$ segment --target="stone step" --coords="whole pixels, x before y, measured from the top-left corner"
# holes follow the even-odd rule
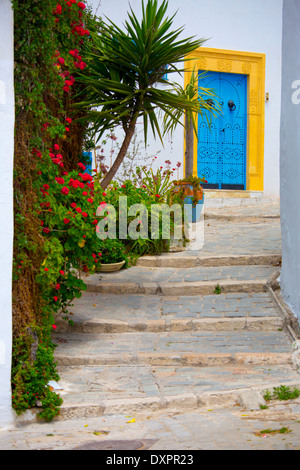
[[[196,251],[188,252],[184,251],[180,253],[166,253],[156,256],[143,256],[138,259],[135,266],[146,267],[179,268],[208,267],[233,266],[249,266],[253,265],[278,266],[281,261],[281,255],[276,253],[263,255],[233,255],[227,256],[223,255],[217,256],[201,256],[201,253]]]
[[[130,365],[59,366],[58,371],[63,378],[58,384],[63,389],[59,392],[64,401],[60,413],[62,418],[86,417],[116,414],[130,415],[137,413],[164,410],[172,410],[180,411],[204,407],[229,406],[238,405],[241,394],[247,390],[253,392],[258,391],[262,394],[266,391],[282,385],[300,388],[300,376],[291,366],[273,365],[251,365],[239,364],[199,368],[186,366],[182,367],[172,366]]]
[[[242,331],[205,332],[201,331],[183,332],[139,332],[123,333],[118,335],[106,333],[102,334],[88,334],[80,335],[68,333],[54,334],[54,341],[59,346],[56,350],[55,357],[59,365],[123,365],[144,364],[162,366],[176,365],[181,366],[216,366],[235,364],[290,364],[292,355],[291,341],[285,330],[264,332]]]
[[[72,325],[60,316],[56,317],[56,325],[59,332],[88,333],[116,333],[140,331],[156,332],[171,331],[217,331],[250,330],[254,331],[265,330],[277,330],[284,327],[285,321],[278,308],[268,293],[257,293],[251,294],[241,293],[195,296],[171,296],[167,297],[154,295],[141,295],[135,294],[119,295],[84,292],[81,298],[76,300],[71,308],[67,319],[71,321]]]
[[[205,295],[213,294],[218,285],[222,292],[264,292],[270,277],[277,273],[277,267],[273,266],[242,266],[197,267],[184,269],[168,268],[153,268],[137,266],[114,273],[108,273],[88,275],[83,278],[89,292],[96,292],[116,294],[130,294],[163,295],[170,296],[175,294],[180,295]]]

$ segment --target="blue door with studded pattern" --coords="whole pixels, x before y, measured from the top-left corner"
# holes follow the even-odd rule
[[[208,184],[203,184],[204,188],[219,189],[230,189],[241,190],[246,189],[246,154],[247,132],[247,75],[213,72],[206,72],[203,77],[203,71],[199,71],[199,94],[201,94],[201,88],[208,88],[213,89],[221,106],[221,114],[214,117],[203,115],[198,117],[198,135],[197,160],[198,176],[206,178]]]

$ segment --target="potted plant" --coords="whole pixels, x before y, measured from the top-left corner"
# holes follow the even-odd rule
[[[98,253],[96,254],[98,263],[96,269],[99,272],[113,272],[119,270],[127,264],[127,256],[123,244],[117,239],[108,239],[100,241],[97,247]]]
[[[202,178],[191,176],[174,182],[174,189],[173,194],[176,198],[181,204],[192,204],[192,223],[197,222],[200,218],[201,213],[204,201],[204,196],[202,184],[206,182],[205,177]]]

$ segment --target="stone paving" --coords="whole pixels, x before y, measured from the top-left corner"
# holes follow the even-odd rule
[[[205,238],[202,250],[186,249],[153,257],[141,257],[135,267],[115,273],[103,273],[85,278],[88,289],[71,307],[69,317],[74,326],[58,317],[54,340],[58,345],[56,352],[60,377],[59,388],[64,401],[60,416],[51,423],[36,423],[34,410],[19,420],[17,428],[6,433],[0,433],[0,449],[149,449],[154,450],[223,449],[299,449],[300,435],[300,399],[283,402],[266,403],[262,397],[264,391],[283,385],[300,389],[300,377],[292,361],[294,333],[274,291],[278,286],[281,251],[279,209],[277,204],[255,205],[247,207],[209,208],[203,222]],[[260,403],[268,405],[261,410]],[[259,433],[267,428],[271,432]]]

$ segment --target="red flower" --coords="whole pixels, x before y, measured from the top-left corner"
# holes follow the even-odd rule
[[[52,326],[52,327],[54,330],[58,328],[57,327],[54,323]]]
[[[82,2],[78,2],[77,6],[81,9],[84,10],[86,7],[86,5]]]
[[[49,189],[49,185],[48,184],[44,184],[43,187],[46,191],[47,190]]]
[[[60,57],[59,56],[58,61],[60,65],[64,65],[65,63],[65,62],[64,58]]]
[[[66,224],[70,223],[70,219],[66,218],[63,219],[64,224],[68,225]]]
[[[69,92],[70,88],[68,85],[64,85],[63,89],[65,92]]]
[[[76,210],[79,214],[80,213],[82,212],[82,209],[79,207],[77,207]]]
[[[44,271],[48,272],[50,270],[47,268],[45,268]]]
[[[67,195],[69,193],[69,189],[65,186],[64,186],[61,191],[62,194]]]
[[[93,199],[92,198],[88,198],[87,200],[89,203],[93,203]]]
[[[82,212],[82,216],[85,217],[89,216],[88,215],[86,212]]]
[[[66,122],[70,124],[72,121],[72,119],[68,117],[66,118]],[[73,80],[72,79],[72,81],[73,81]]]
[[[55,177],[56,182],[59,184],[64,184],[65,180],[63,178],[59,177]]]
[[[60,148],[58,144],[54,144],[54,148],[55,150],[59,150]]]
[[[57,298],[59,297],[55,296],[53,298],[55,302],[59,299]]]
[[[72,204],[71,202],[71,207],[73,208],[77,208],[75,207],[77,206],[75,202],[73,202]]]
[[[67,127],[65,127],[65,131],[68,132],[69,132],[70,129]]]
[[[155,197],[160,198],[160,195],[158,194],[156,194]]]
[[[88,196],[88,192],[87,191],[83,191],[82,195],[86,196],[87,194]]]
[[[43,227],[43,232],[48,234],[50,231],[50,229],[46,227],[44,229]]]
[[[62,12],[62,8],[60,4],[57,4],[57,5],[54,11],[54,14],[61,14]]]
[[[64,274],[65,274],[63,270],[60,270],[59,273],[64,276]]]
[[[55,287],[56,290],[59,290],[60,289],[60,285],[58,282]]]
[[[106,193],[104,191],[102,195],[103,195],[104,198],[106,195]]]
[[[83,163],[79,162],[78,165],[84,172],[86,169],[86,167]]]

